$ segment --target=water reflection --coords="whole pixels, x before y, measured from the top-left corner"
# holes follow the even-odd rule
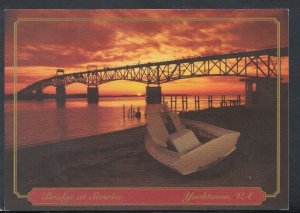
[[[59,106],[57,107],[60,109],[56,110],[56,116],[54,117],[59,118],[61,119],[54,119],[56,123],[57,131],[57,135],[58,139],[62,140],[62,139],[66,138],[67,124],[66,114],[64,109],[63,108],[65,107]]]
[[[123,110],[123,104],[127,110],[131,104],[137,109],[139,106],[143,114],[144,110],[144,97],[135,99],[129,98],[123,98],[116,100],[112,98],[101,98],[98,104],[87,104],[86,99],[67,99],[64,105],[58,105],[55,100],[45,100],[41,102],[33,101],[18,101],[17,108],[17,124],[18,146],[25,146],[43,143],[56,142],[68,139],[100,134],[127,128],[143,124],[146,121],[142,115],[140,119],[124,117]],[[13,101],[5,101],[5,148],[12,147],[13,135]]]
[[[63,101],[56,101],[56,104],[57,108],[65,108],[66,103],[65,100]]]
[[[18,145],[22,146],[53,142],[74,138],[83,137],[110,132],[135,126],[145,123],[145,97],[103,98],[102,96],[97,104],[88,104],[85,98],[79,99],[67,99],[63,105],[57,105],[56,100],[32,101],[17,101],[17,127]],[[12,146],[13,140],[13,101],[5,101],[5,144],[6,148]],[[188,105],[188,110],[194,110],[194,100],[189,100]],[[200,103],[200,109],[207,108],[207,100]],[[131,105],[135,112],[132,117],[130,115]],[[141,115],[137,117],[134,115],[140,110]],[[219,102],[215,102],[213,106],[219,107]],[[177,110],[180,110],[181,105],[179,102]]]

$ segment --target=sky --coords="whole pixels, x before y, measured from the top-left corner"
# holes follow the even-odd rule
[[[66,73],[85,71],[88,64],[96,64],[98,68],[168,60],[185,57],[211,54],[221,52],[231,52],[236,50],[257,49],[271,47],[276,47],[276,24],[271,21],[230,21],[171,21],[124,21],[124,18],[250,18],[264,18],[268,17],[275,18],[281,23],[281,46],[288,46],[288,15],[287,10],[276,10],[6,10],[5,15],[5,94],[13,93],[13,48],[14,22],[20,18],[113,18],[123,19],[123,21],[55,22],[33,22],[23,21],[18,24],[17,35],[17,59],[18,63],[17,70],[17,91],[39,80],[54,76],[58,68],[64,69]],[[162,85],[162,91],[166,94],[244,94],[244,83],[240,81],[238,77],[200,77],[202,78],[185,79],[167,83]],[[122,81],[114,81],[99,86],[101,95],[132,95],[145,93],[145,85],[141,83]],[[86,85],[75,83],[67,87],[67,93],[86,93]],[[282,80],[288,82],[288,57],[282,57]],[[49,87],[44,90],[45,93],[55,93],[55,87]]]

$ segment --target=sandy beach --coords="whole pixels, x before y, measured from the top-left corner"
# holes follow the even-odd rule
[[[242,132],[238,144],[237,151],[215,166],[205,171],[183,176],[159,163],[148,154],[144,146],[144,138],[146,127],[142,126],[122,131],[53,143],[18,150],[18,191],[23,194],[27,194],[33,187],[143,187],[182,187],[186,186],[193,187],[251,186],[260,187],[267,193],[273,193],[276,188],[276,111],[262,111],[248,110],[241,107],[228,109],[211,109],[195,112],[186,112],[179,115],[184,118],[200,120],[233,130]],[[5,181],[6,185],[5,190],[7,197],[6,206],[17,208],[14,203],[16,199],[12,192],[12,152],[8,150],[5,154]],[[287,160],[287,117],[283,112],[281,120],[281,139],[282,151],[281,160]],[[18,204],[30,208],[31,204],[25,200]],[[281,174],[281,179],[284,183],[288,174]]]

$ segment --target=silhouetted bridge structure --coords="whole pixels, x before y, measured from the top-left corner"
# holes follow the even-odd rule
[[[98,101],[99,92],[98,86],[105,83],[118,80],[125,80],[139,82],[147,84],[146,93],[148,103],[155,103],[161,101],[161,91],[160,84],[181,79],[211,76],[231,76],[255,78],[277,78],[277,48],[266,49],[226,53],[178,59],[174,60],[147,63],[115,67],[107,67],[99,70],[96,65],[87,65],[87,71],[65,74],[63,69],[58,69],[56,76],[39,81],[28,86],[18,92],[18,99],[28,99],[32,98],[43,99],[43,89],[49,86],[56,86],[56,97],[57,101],[64,101],[66,97],[66,91],[65,87],[73,83],[81,83],[87,85],[87,98],[90,103]],[[283,46],[280,50],[280,56],[288,56],[288,48]]]

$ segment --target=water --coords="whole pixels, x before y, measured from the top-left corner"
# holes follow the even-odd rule
[[[17,101],[17,143],[18,147],[31,146],[44,143],[49,143],[58,142],[63,140],[101,134],[145,124],[145,118],[144,114],[145,108],[145,97],[127,97],[117,98],[100,98],[99,104],[88,104],[86,99],[67,99],[66,104],[64,108],[58,108],[54,99],[39,102],[35,101]],[[13,101],[5,101],[5,148],[8,149],[13,146]],[[141,119],[127,117],[127,112],[132,104],[136,111],[139,106],[142,113]],[[200,96],[200,109],[204,109],[208,107],[207,100],[207,96]],[[193,96],[188,96],[188,110],[194,110],[195,108]],[[214,107],[219,107],[221,96],[213,96],[216,101],[212,102]],[[181,97],[177,98],[177,111],[182,109]],[[170,97],[166,97],[165,100],[170,106]],[[125,105],[125,119],[123,115],[123,105]],[[236,96],[227,97],[227,98],[236,99]],[[173,110],[175,109],[173,104]]]
[[[17,101],[17,142],[18,146],[30,146],[43,143],[56,142],[68,139],[100,134],[128,128],[135,126],[141,125],[145,123],[144,111],[145,101],[144,97],[137,97],[133,98],[101,98],[98,104],[87,104],[86,99],[67,99],[66,104],[64,108],[57,108],[55,100],[45,100],[41,102],[33,101]],[[13,101],[5,101],[5,148],[11,148],[13,144]],[[131,103],[136,110],[138,106],[141,108],[142,114],[140,119],[123,117],[123,103],[125,106],[127,111],[130,107]]]

